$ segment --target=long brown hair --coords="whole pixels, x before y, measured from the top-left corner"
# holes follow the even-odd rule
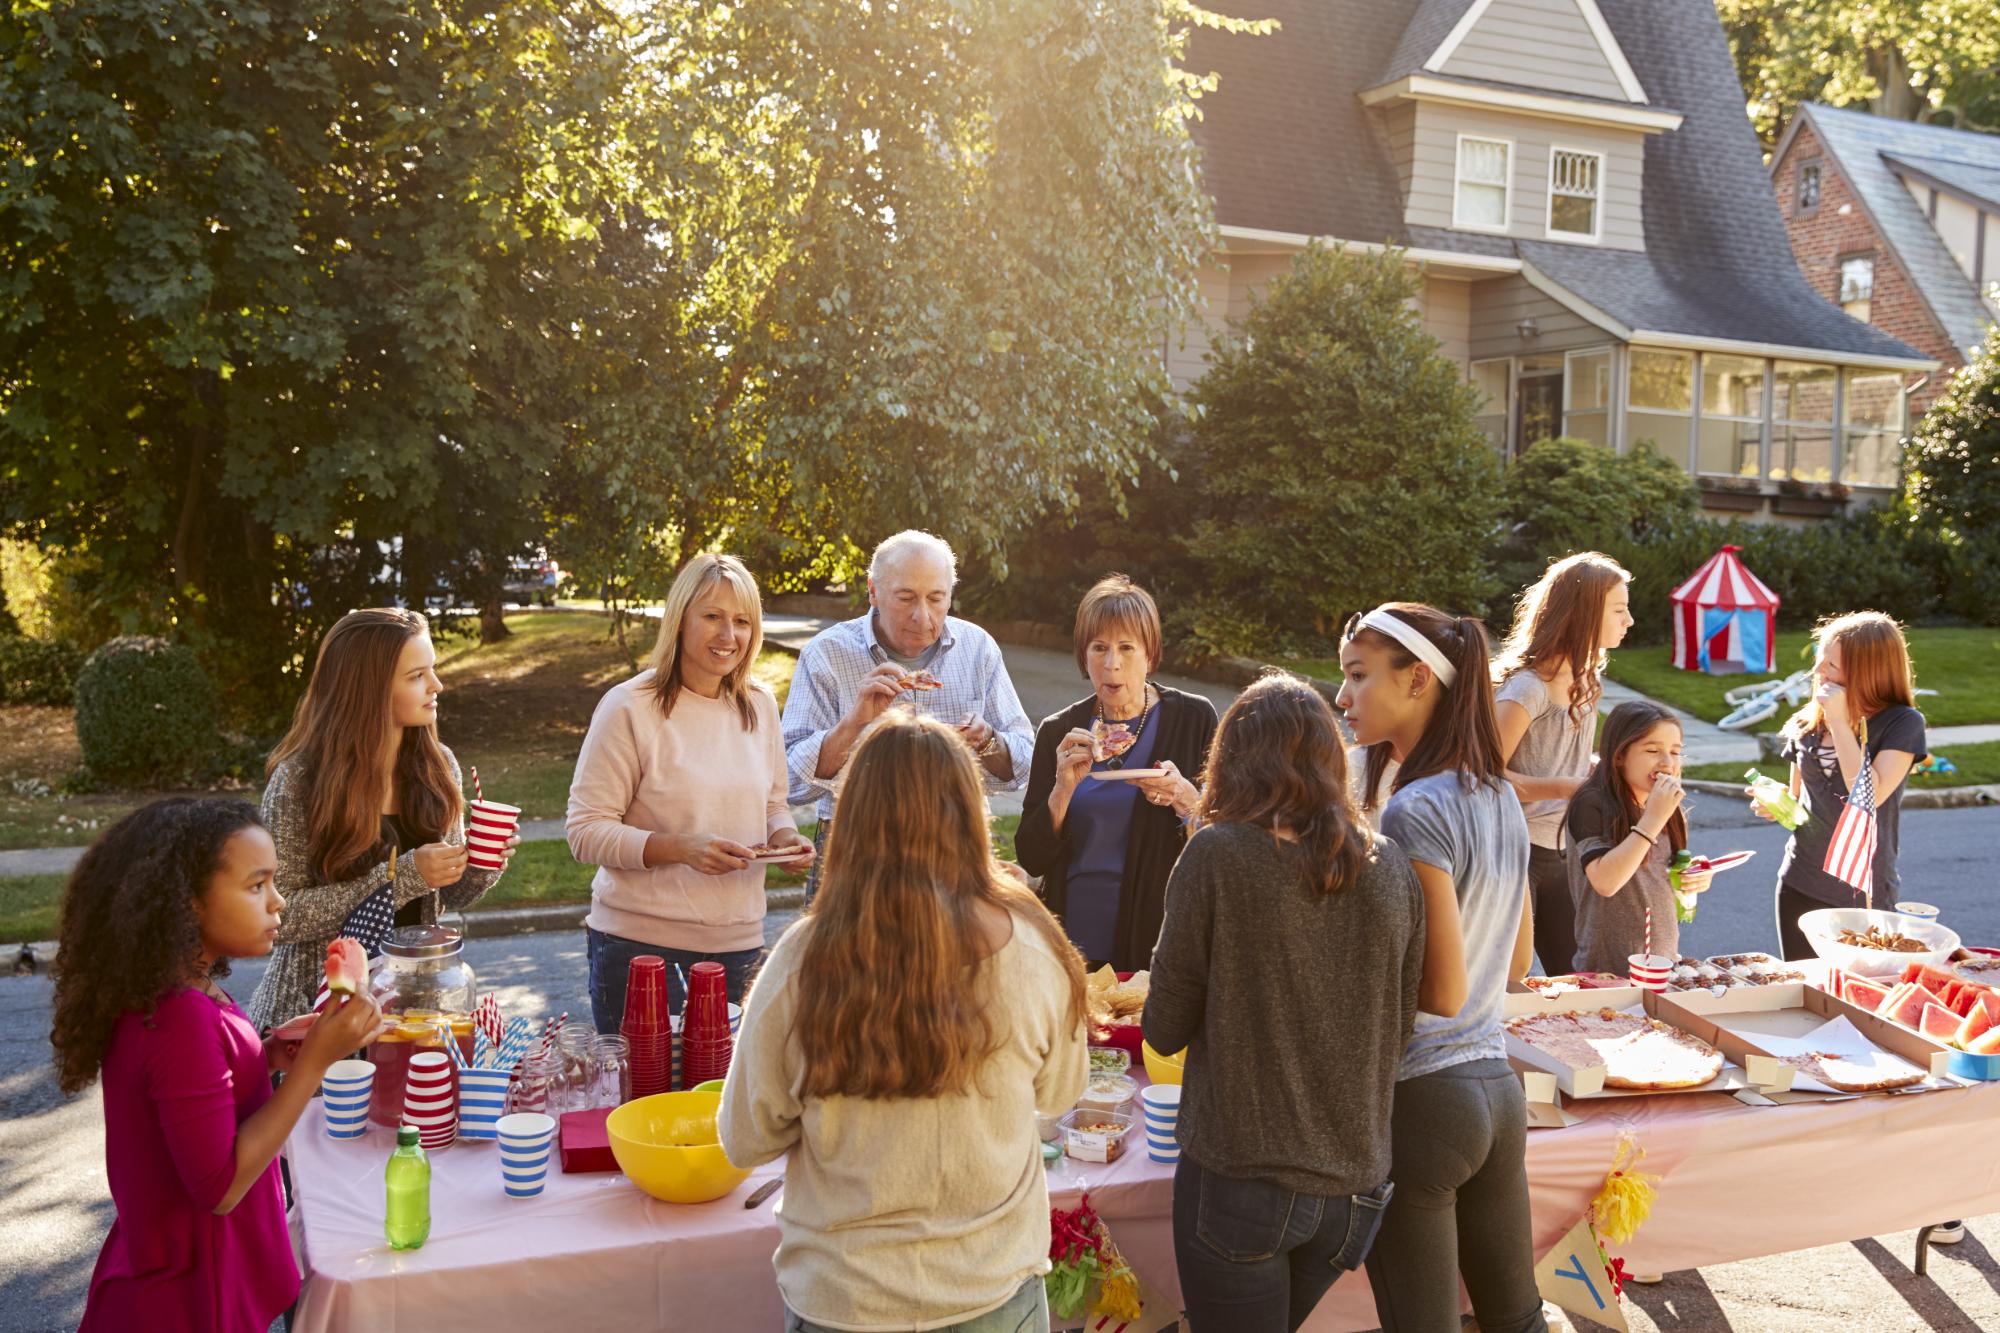
[[[1604,836],[1609,846],[1616,846],[1628,836],[1636,820],[1639,803],[1621,767],[1627,751],[1661,723],[1669,723],[1681,730],[1680,720],[1670,709],[1649,700],[1634,700],[1619,704],[1606,718],[1600,740],[1597,764],[1572,799],[1569,809],[1576,812],[1581,802],[1594,796],[1602,802],[1605,813]],[[1666,824],[1671,850],[1677,852],[1688,845],[1688,832],[1684,811],[1676,809]]]
[[[1594,710],[1601,691],[1601,674],[1608,656],[1600,641],[1605,608],[1610,593],[1632,576],[1609,557],[1594,551],[1571,555],[1553,562],[1538,581],[1525,590],[1517,605],[1513,625],[1490,670],[1495,685],[1524,668],[1551,675],[1567,663],[1572,673],[1567,711],[1573,724]]]
[[[197,982],[201,937],[195,907],[221,866],[224,846],[240,830],[262,826],[255,806],[238,799],[178,797],[156,801],[121,818],[86,850],[68,879],[61,904],[51,1032],[59,1088],[67,1095],[79,1092],[98,1076],[116,1022],[126,1012],[148,1012],[168,991]],[[226,975],[228,962],[219,959],[209,975]]]
[[[660,629],[650,664],[654,673],[650,686],[665,716],[670,716],[683,684],[680,662],[683,623],[691,606],[718,583],[728,586],[751,621],[751,637],[743,657],[721,682],[721,697],[735,703],[743,730],[754,731],[757,721],[751,693],[760,686],[749,676],[762,647],[761,599],[755,579],[737,557],[725,554],[704,553],[696,555],[680,570],[665,600]]]
[[[999,905],[1040,935],[1066,972],[1068,1022],[1080,1026],[1086,1017],[1082,959],[1046,907],[999,868],[992,849],[983,794],[970,753],[955,732],[938,721],[895,710],[884,715],[855,747],[841,784],[798,976],[802,999],[795,1031],[805,1060],[803,1088],[808,1096],[924,1097],[964,1092],[996,1045],[990,972],[977,904]]]
[[[1858,735],[1865,720],[1895,704],[1914,706],[1914,672],[1901,626],[1892,617],[1876,611],[1859,611],[1823,620],[1814,630],[1815,647],[1822,657],[1830,643],[1840,644],[1850,723]],[[1825,722],[1816,696],[1787,722],[1784,733],[1796,737],[1821,732]]]
[[[1296,835],[1317,892],[1334,893],[1354,880],[1371,853],[1372,840],[1348,789],[1344,748],[1332,711],[1317,691],[1289,672],[1273,671],[1256,680],[1225,710],[1212,740],[1205,765],[1206,787],[1197,808],[1201,822],[1238,823],[1269,830],[1281,825]]]
[[[288,759],[296,758],[307,795],[308,867],[320,883],[353,877],[385,854],[380,819],[388,796],[381,767],[382,748],[393,725],[391,698],[398,660],[405,644],[429,631],[423,615],[406,609],[380,608],[350,611],[327,632],[289,730],[268,760],[267,775]],[[457,822],[463,803],[434,724],[403,728],[393,772],[396,814],[413,835],[437,841]]]
[[[1456,669],[1457,679],[1450,687],[1439,681],[1442,694],[1420,740],[1398,769],[1395,788],[1441,772],[1456,772],[1466,788],[1504,780],[1505,767],[1496,720],[1492,683],[1487,671],[1489,644],[1483,623],[1477,617],[1452,617],[1423,603],[1391,602],[1377,608],[1397,616],[1428,639]],[[1393,669],[1405,670],[1420,660],[1395,638],[1360,625],[1361,615],[1350,618],[1343,641],[1363,641],[1388,653]],[[1389,741],[1382,741],[1368,747],[1366,781],[1362,804],[1371,809],[1377,805],[1381,781],[1392,758]]]

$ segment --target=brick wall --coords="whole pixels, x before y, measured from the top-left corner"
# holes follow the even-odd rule
[[[1837,302],[1841,259],[1866,253],[1874,259],[1874,283],[1869,323],[1944,364],[1910,400],[1912,426],[1943,389],[1951,374],[1964,360],[1881,238],[1834,160],[1825,153],[1810,122],[1800,125],[1771,179],[1797,262],[1809,282],[1827,300]],[[1817,209],[1802,216],[1797,206],[1797,175],[1800,164],[1817,158],[1821,166],[1821,194]],[[1912,374],[1907,382],[1914,383],[1923,376]]]

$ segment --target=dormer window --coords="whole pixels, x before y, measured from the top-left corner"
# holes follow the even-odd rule
[[[1454,222],[1456,226],[1477,230],[1506,231],[1511,202],[1511,145],[1510,141],[1461,135],[1458,139],[1456,184],[1454,202]]]
[[[1547,229],[1552,238],[1595,242],[1599,239],[1600,191],[1603,172],[1603,157],[1601,153],[1555,148],[1551,150],[1550,189]]]

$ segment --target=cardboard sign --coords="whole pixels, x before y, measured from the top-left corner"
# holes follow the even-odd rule
[[[1629,1329],[1614,1291],[1612,1276],[1602,1261],[1592,1225],[1587,1218],[1581,1220],[1536,1264],[1535,1275],[1541,1296],[1563,1309],[1624,1333]]]

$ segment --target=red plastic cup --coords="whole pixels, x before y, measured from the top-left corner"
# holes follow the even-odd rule
[[[626,1001],[620,1032],[630,1040],[633,1036],[668,1032],[670,1022],[664,959],[656,955],[638,955],[629,962]]]

